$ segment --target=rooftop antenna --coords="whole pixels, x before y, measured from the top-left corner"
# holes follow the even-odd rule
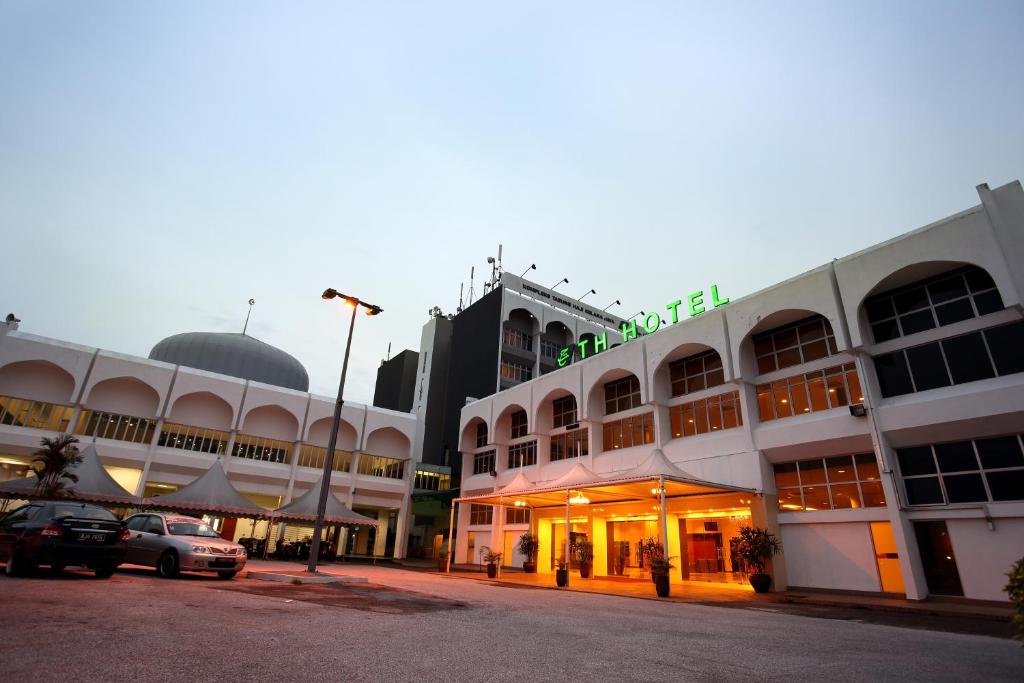
[[[464,283],[460,283],[460,293],[459,304],[457,309],[457,313],[461,313],[463,309],[463,299]]]
[[[391,347],[392,343],[389,341],[386,360],[390,360],[390,355]]]
[[[473,304],[474,292],[475,266],[471,266],[470,285],[468,294],[468,298],[467,307]]]
[[[497,274],[499,278],[502,272],[502,249],[503,245],[499,244],[498,254],[497,261]],[[496,279],[494,283],[495,284],[497,283]]]
[[[252,308],[256,301],[251,297],[248,301],[249,307],[244,325],[242,334],[245,335],[246,333],[247,327],[251,314]]]

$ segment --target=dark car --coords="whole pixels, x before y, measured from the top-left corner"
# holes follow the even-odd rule
[[[48,565],[54,573],[59,573],[66,565],[84,566],[93,570],[98,578],[109,578],[124,558],[129,532],[124,523],[109,511],[99,506],[65,501],[37,501],[14,510],[0,520],[0,560],[6,560],[6,573],[11,576],[22,575],[41,565]]]

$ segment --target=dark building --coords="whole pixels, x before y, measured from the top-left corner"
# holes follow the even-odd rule
[[[410,350],[405,350],[392,358],[383,362],[378,369],[373,402],[373,406],[403,412],[412,412],[414,403],[417,367],[419,356],[417,352]]]

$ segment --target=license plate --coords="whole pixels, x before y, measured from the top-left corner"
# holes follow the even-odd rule
[[[103,542],[106,538],[106,534],[102,533],[78,533],[77,538],[79,541],[90,542]]]
[[[211,566],[216,567],[234,567],[236,563],[232,560],[226,560],[218,559],[211,562]]]

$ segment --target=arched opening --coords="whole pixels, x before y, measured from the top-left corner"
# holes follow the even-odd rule
[[[474,417],[467,423],[463,429],[460,441],[460,451],[464,453],[469,452],[487,445],[492,441],[486,421],[480,417]]]
[[[534,420],[537,433],[548,433],[553,430],[569,426],[579,421],[579,410],[577,398],[570,390],[563,388],[557,388],[548,393],[537,405]]]
[[[865,297],[858,309],[858,320],[863,338],[877,343],[996,312],[1004,308],[1002,298],[993,279],[988,272],[978,266],[957,262],[933,262],[914,264],[901,268],[880,281]]]
[[[71,402],[75,386],[75,381],[71,374],[51,362],[43,360],[30,360],[11,363],[0,368],[0,396],[8,396],[50,403],[66,404]]]
[[[512,440],[526,437],[531,431],[528,414],[525,408],[517,404],[509,404],[499,415],[495,420],[494,434],[492,438],[495,443],[507,443]]]
[[[641,384],[637,376],[629,370],[619,368],[606,371],[592,385],[588,395],[588,416],[593,419],[612,415],[640,407],[646,398],[642,395]]]
[[[189,426],[199,427],[227,432],[232,429],[233,409],[225,400],[209,392],[195,392],[181,396],[174,401],[167,420],[171,422]]]
[[[659,403],[666,403],[672,398],[694,393],[721,385],[726,381],[722,357],[716,349],[705,344],[697,343],[685,343],[672,350],[654,371],[653,399]]]
[[[241,431],[247,435],[262,437],[287,442],[293,442],[297,439],[298,421],[294,415],[280,406],[274,405],[265,405],[250,410],[244,418]]]
[[[752,377],[796,366],[838,353],[838,347],[833,328],[828,318],[817,312],[804,309],[785,309],[773,313],[765,317],[747,333],[740,345],[741,376]]]
[[[157,416],[159,409],[159,394],[152,386],[132,377],[118,377],[104,380],[95,384],[89,392],[85,405],[88,409],[112,413],[146,418]]]
[[[307,441],[311,444],[325,448],[328,444],[333,418],[327,417],[316,421],[310,426]],[[336,449],[351,453],[357,448],[358,438],[355,428],[344,420],[340,420],[336,443]]]
[[[552,321],[546,325],[545,329],[541,336],[540,345],[541,374],[545,374],[559,368],[557,359],[561,350],[573,346],[573,336],[571,331],[562,321]]]
[[[373,431],[367,438],[365,450],[369,454],[406,461],[410,456],[410,441],[403,433],[391,427],[384,427]]]
[[[508,318],[503,325],[503,344],[510,348],[528,352],[534,352],[533,343],[539,331],[539,321],[532,313],[525,309],[519,308],[511,310]]]

